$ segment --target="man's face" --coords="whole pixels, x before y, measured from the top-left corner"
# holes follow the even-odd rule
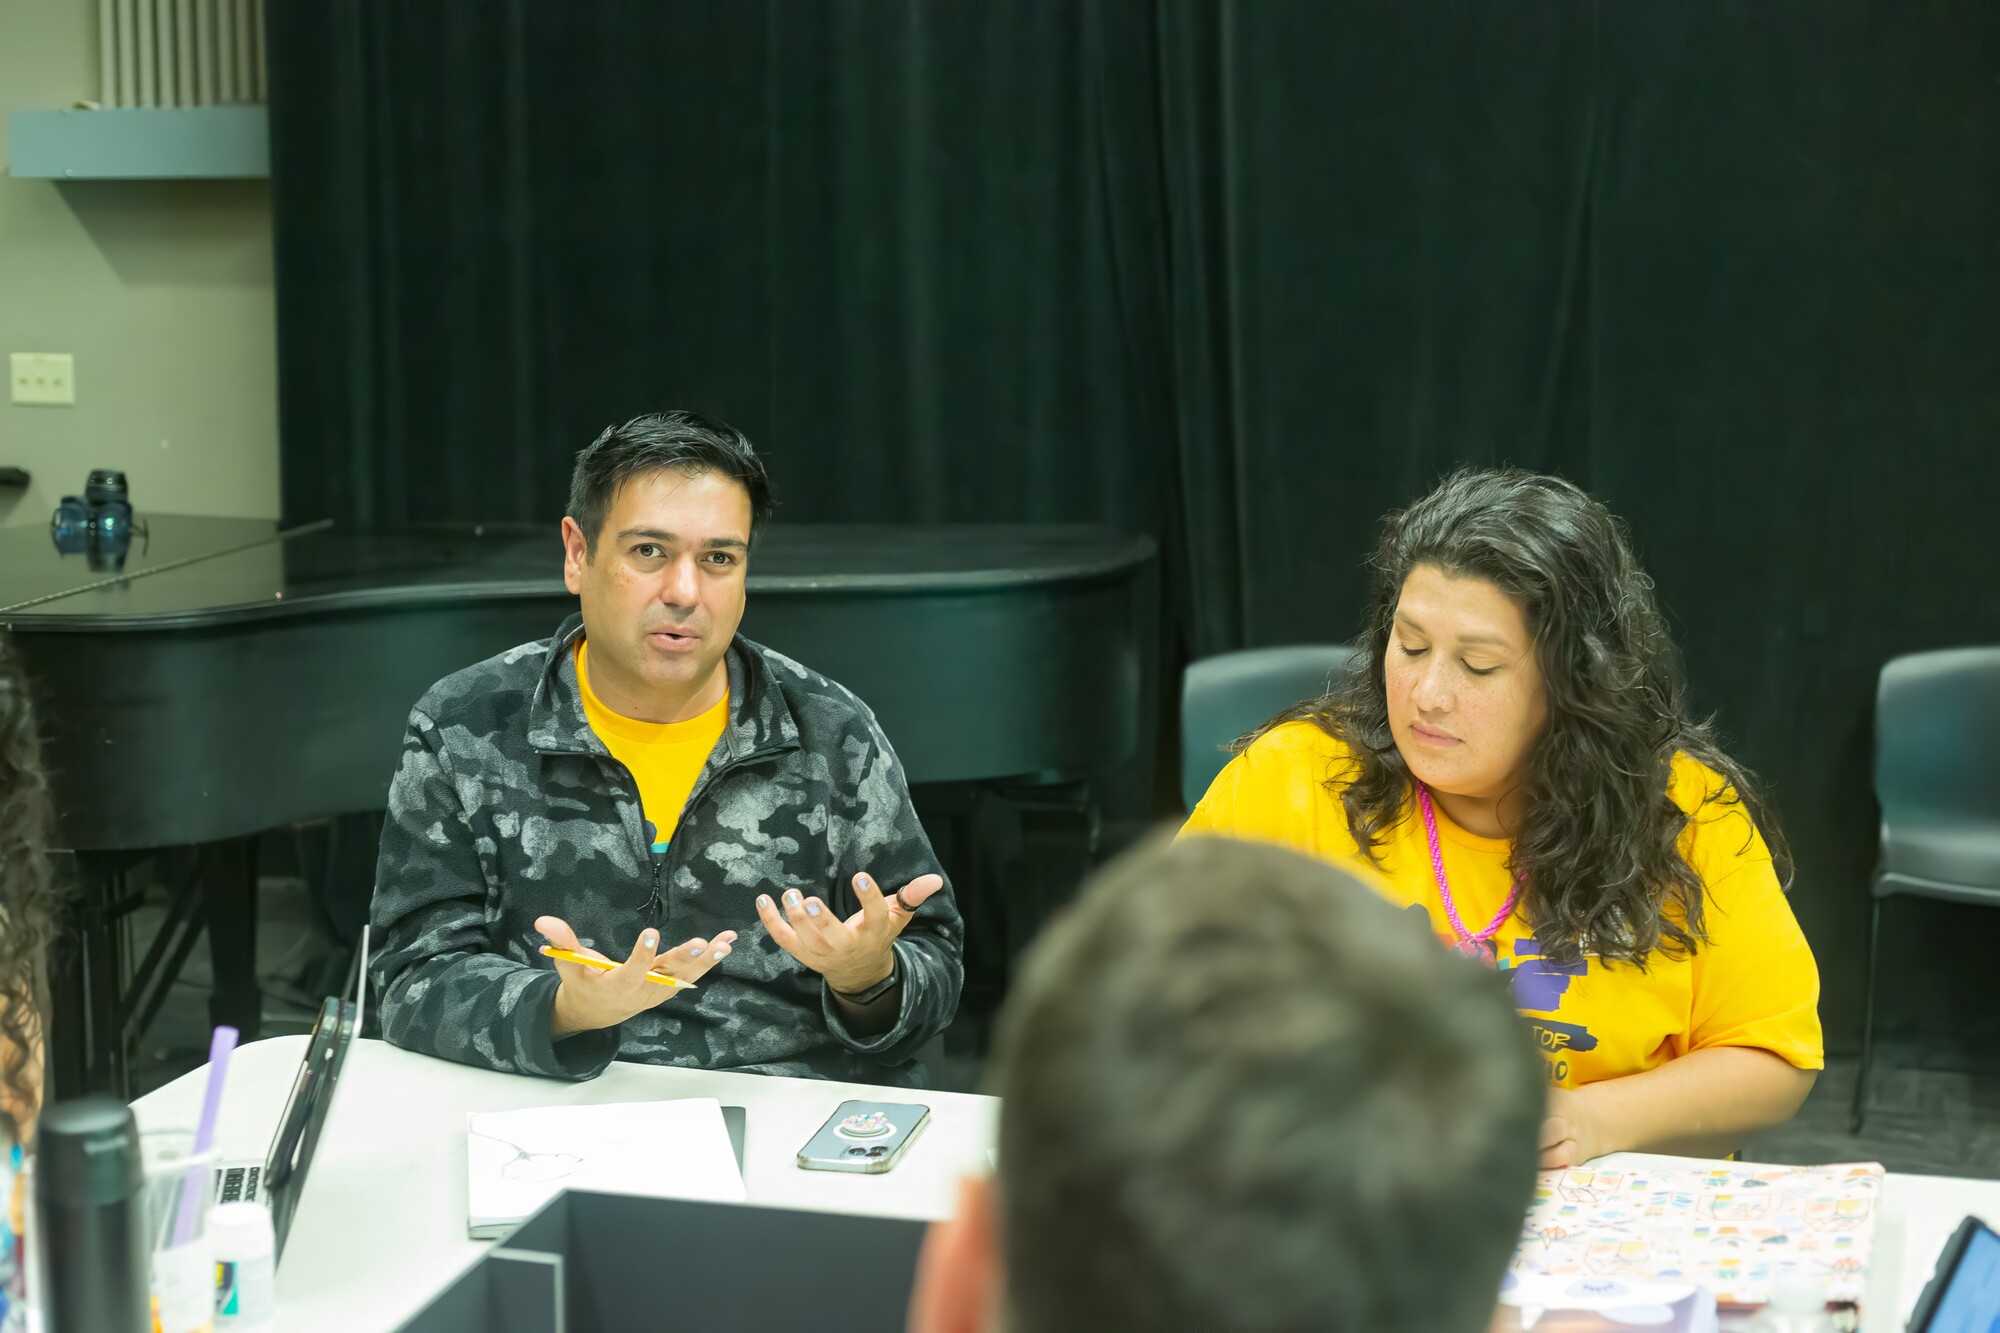
[[[743,616],[751,520],[750,495],[740,483],[712,472],[662,469],[628,479],[618,488],[592,551],[587,551],[583,533],[573,519],[564,518],[565,585],[579,597],[589,650],[591,689],[614,711],[647,721],[674,721],[714,703],[725,653]]]

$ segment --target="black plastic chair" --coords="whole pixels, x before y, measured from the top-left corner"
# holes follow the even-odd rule
[[[1919,653],[1895,658],[1885,665],[1879,677],[1876,724],[1875,790],[1881,808],[1880,851],[1873,879],[1863,1049],[1850,1126],[1857,1133],[1863,1124],[1871,1069],[1882,903],[1888,896],[1907,895],[2000,908],[2000,646]]]
[[[1230,759],[1225,747],[1292,705],[1325,694],[1338,673],[1346,671],[1361,653],[1346,643],[1259,648],[1228,653],[1192,662],[1184,673],[1181,712],[1183,801],[1191,811]]]

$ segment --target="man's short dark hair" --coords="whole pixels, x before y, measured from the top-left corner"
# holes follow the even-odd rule
[[[619,487],[631,478],[664,469],[677,469],[690,473],[713,473],[740,483],[748,493],[751,505],[751,536],[770,518],[773,505],[767,469],[741,431],[719,420],[688,411],[646,414],[605,430],[577,455],[567,511],[585,535],[587,552],[591,554]]]
[[[995,1083],[1001,1104],[999,1184],[1008,1327],[1036,1333],[1130,1328],[1355,1333],[1475,1333],[1486,1328],[1532,1192],[1544,1098],[1540,1060],[1497,975],[1442,948],[1428,930],[1341,869],[1271,846],[1200,837],[1139,850],[1105,870],[1034,948],[1000,1022]]]

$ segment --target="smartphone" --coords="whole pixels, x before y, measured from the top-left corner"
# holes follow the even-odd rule
[[[1987,1333],[2000,1325],[2000,1234],[1977,1218],[1968,1216],[1943,1248],[1933,1277],[1925,1289],[1908,1324],[1908,1333]]]
[[[928,1105],[849,1100],[842,1103],[797,1154],[797,1165],[802,1169],[882,1174],[895,1166],[928,1123],[930,1113]]]

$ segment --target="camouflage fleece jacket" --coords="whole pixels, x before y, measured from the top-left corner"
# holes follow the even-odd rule
[[[941,869],[911,804],[901,766],[870,711],[852,692],[740,636],[729,647],[730,717],[662,856],[650,852],[635,782],[586,723],[573,657],[582,619],[573,615],[550,640],[523,645],[437,682],[411,712],[381,843],[371,920],[382,947],[371,967],[386,1039],[402,1047],[497,1070],[575,1080],[597,1076],[613,1059],[915,1086],[925,1079],[917,1051],[953,1017],[962,981],[962,923],[949,885],[928,899],[894,945],[902,1001],[894,1027],[867,1038],[847,1030],[822,979],[782,950],[757,920],[755,896],[794,887],[820,896],[843,916],[858,909],[850,880],[863,869],[887,890]],[[558,979],[533,922],[546,913],[567,919],[585,946],[624,959],[645,927],[658,926],[663,947],[735,928],[740,939],[694,991],[609,1029],[552,1040],[551,1018]]]

